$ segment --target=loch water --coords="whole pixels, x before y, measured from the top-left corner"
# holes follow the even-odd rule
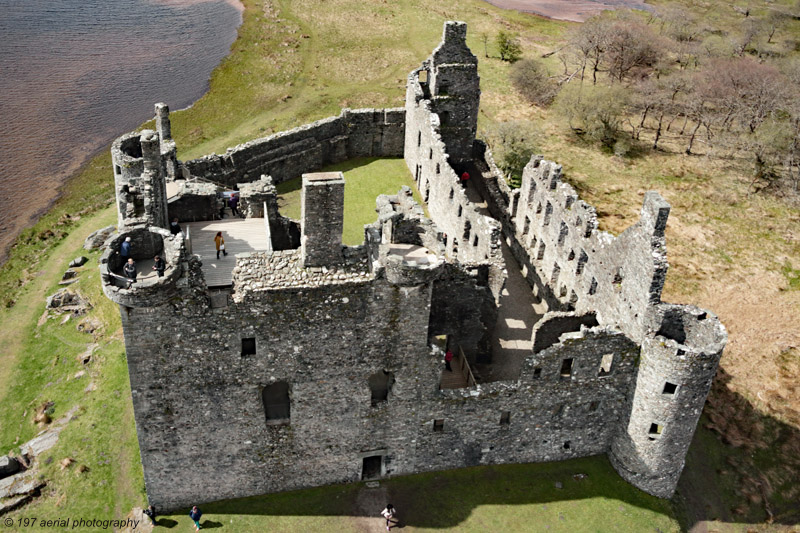
[[[227,54],[241,20],[241,5],[234,0],[0,0],[0,199],[0,262],[13,238],[56,199],[59,188],[80,166],[115,138],[153,117],[153,103],[164,101],[174,110],[189,106],[206,92],[211,72]]]

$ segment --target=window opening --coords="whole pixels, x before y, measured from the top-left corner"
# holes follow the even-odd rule
[[[435,419],[433,422],[433,431],[436,432],[442,432],[443,430],[444,423],[444,419]]]
[[[284,381],[280,381],[265,387],[262,392],[262,401],[264,405],[266,420],[268,425],[274,425],[289,424],[290,418],[290,406],[289,387],[288,383]]]
[[[380,403],[388,401],[388,397],[391,387],[394,382],[394,377],[392,373],[385,370],[383,370],[371,375],[368,379],[368,383],[371,393],[371,406],[374,407],[379,405]]]
[[[538,379],[541,377],[542,369],[538,367],[534,369],[533,375],[534,379]]]
[[[502,426],[506,426],[510,424],[510,411],[503,411],[501,414],[500,421],[500,425]]]
[[[608,376],[611,372],[614,357],[613,353],[609,353],[602,356],[601,363],[598,372],[598,376],[601,377]]]
[[[562,361],[560,372],[560,377],[569,377],[572,375],[573,367],[573,358],[567,358]]]
[[[676,393],[678,386],[675,384],[668,382],[666,382],[664,386],[663,393],[663,394],[672,395]]]
[[[241,338],[241,355],[242,357],[256,354],[256,339],[253,337],[249,338]]]
[[[663,426],[656,423],[651,423],[648,433],[649,440],[655,440],[662,434],[663,430]]]

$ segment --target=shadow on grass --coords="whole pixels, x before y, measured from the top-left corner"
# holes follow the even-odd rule
[[[720,366],[715,379],[705,409],[687,456],[686,465],[679,481],[677,494],[673,499],[684,529],[690,529],[699,523],[716,521],[727,523],[750,524],[768,523],[784,525],[797,525],[800,521],[800,429],[757,410],[750,401],[729,388],[732,377]]]
[[[163,527],[169,529],[173,528],[178,525],[178,522],[175,520],[164,518],[158,518],[155,525],[159,527]]]
[[[556,516],[567,515],[573,520],[577,515],[588,521],[596,513],[621,521],[622,528],[656,522],[645,529],[652,531],[660,524],[667,529],[674,526],[670,502],[650,496],[628,484],[617,475],[604,455],[551,463],[483,466],[384,479],[376,487],[361,483],[314,488],[305,490],[215,502],[202,505],[204,513],[211,515],[318,516],[369,517],[380,521],[380,510],[391,501],[400,512],[401,527],[424,528],[452,528],[466,522],[478,507],[543,504],[527,510],[525,520]],[[503,523],[505,512],[511,520],[517,511],[491,511]]]

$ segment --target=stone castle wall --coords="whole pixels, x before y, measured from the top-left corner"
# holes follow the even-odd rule
[[[245,143],[230,149],[223,155],[214,154],[184,162],[183,167],[190,175],[232,187],[237,184],[258,180],[261,175],[269,175],[278,184],[335,163],[358,157],[402,157],[405,125],[405,112],[403,108],[391,109],[373,109],[343,110],[339,116],[328,118],[290,130]]]

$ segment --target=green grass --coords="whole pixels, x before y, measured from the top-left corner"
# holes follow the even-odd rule
[[[364,243],[364,225],[373,223],[377,218],[375,199],[381,194],[395,195],[403,185],[410,187],[414,193],[415,200],[422,205],[422,201],[404,159],[359,158],[326,167],[322,171],[342,171],[345,179],[345,189],[343,243],[347,245],[359,245]],[[296,178],[278,185],[280,211],[282,215],[299,221],[301,214],[301,196],[302,178]]]
[[[47,401],[53,402],[52,419],[57,419],[77,407],[77,418],[65,426],[56,446],[38,458],[41,474],[48,482],[42,496],[12,516],[45,519],[63,518],[65,514],[110,519],[123,516],[144,500],[144,488],[123,344],[118,333],[120,326],[119,309],[101,293],[97,261],[100,251],[88,253],[81,249],[84,237],[95,228],[112,222],[115,217],[114,209],[107,209],[75,223],[69,236],[52,248],[39,265],[41,269],[19,293],[20,301],[11,309],[0,310],[0,343],[23,355],[13,367],[5,367],[2,382],[5,388],[0,408],[0,453],[19,452],[19,446],[41,431],[32,421],[35,409]],[[72,318],[62,324],[63,315],[57,315],[36,326],[44,311],[45,297],[59,289],[58,282],[70,259],[83,254],[91,259],[79,269],[79,281],[69,286],[70,290],[78,291],[91,302],[92,308],[85,317]],[[96,321],[102,327],[95,336],[78,330],[77,325],[84,318]],[[93,342],[99,345],[88,365],[84,366],[78,358]],[[66,457],[76,462],[62,471],[60,463]],[[85,392],[90,382],[94,384],[95,391]],[[77,471],[81,466],[89,469],[83,472]]]
[[[488,466],[414,475],[381,481],[379,488],[368,488],[364,483],[324,487],[300,491],[218,502],[201,506],[209,526],[220,525],[238,532],[279,531],[286,533],[314,531],[377,531],[384,528],[379,512],[388,501],[397,507],[403,532],[456,531],[466,533],[551,531],[555,532],[636,531],[679,531],[678,523],[671,517],[670,504],[639,491],[622,480],[603,456],[552,463]],[[165,524],[191,524],[184,512],[163,518]],[[584,479],[574,479],[575,474],[587,474]]]

